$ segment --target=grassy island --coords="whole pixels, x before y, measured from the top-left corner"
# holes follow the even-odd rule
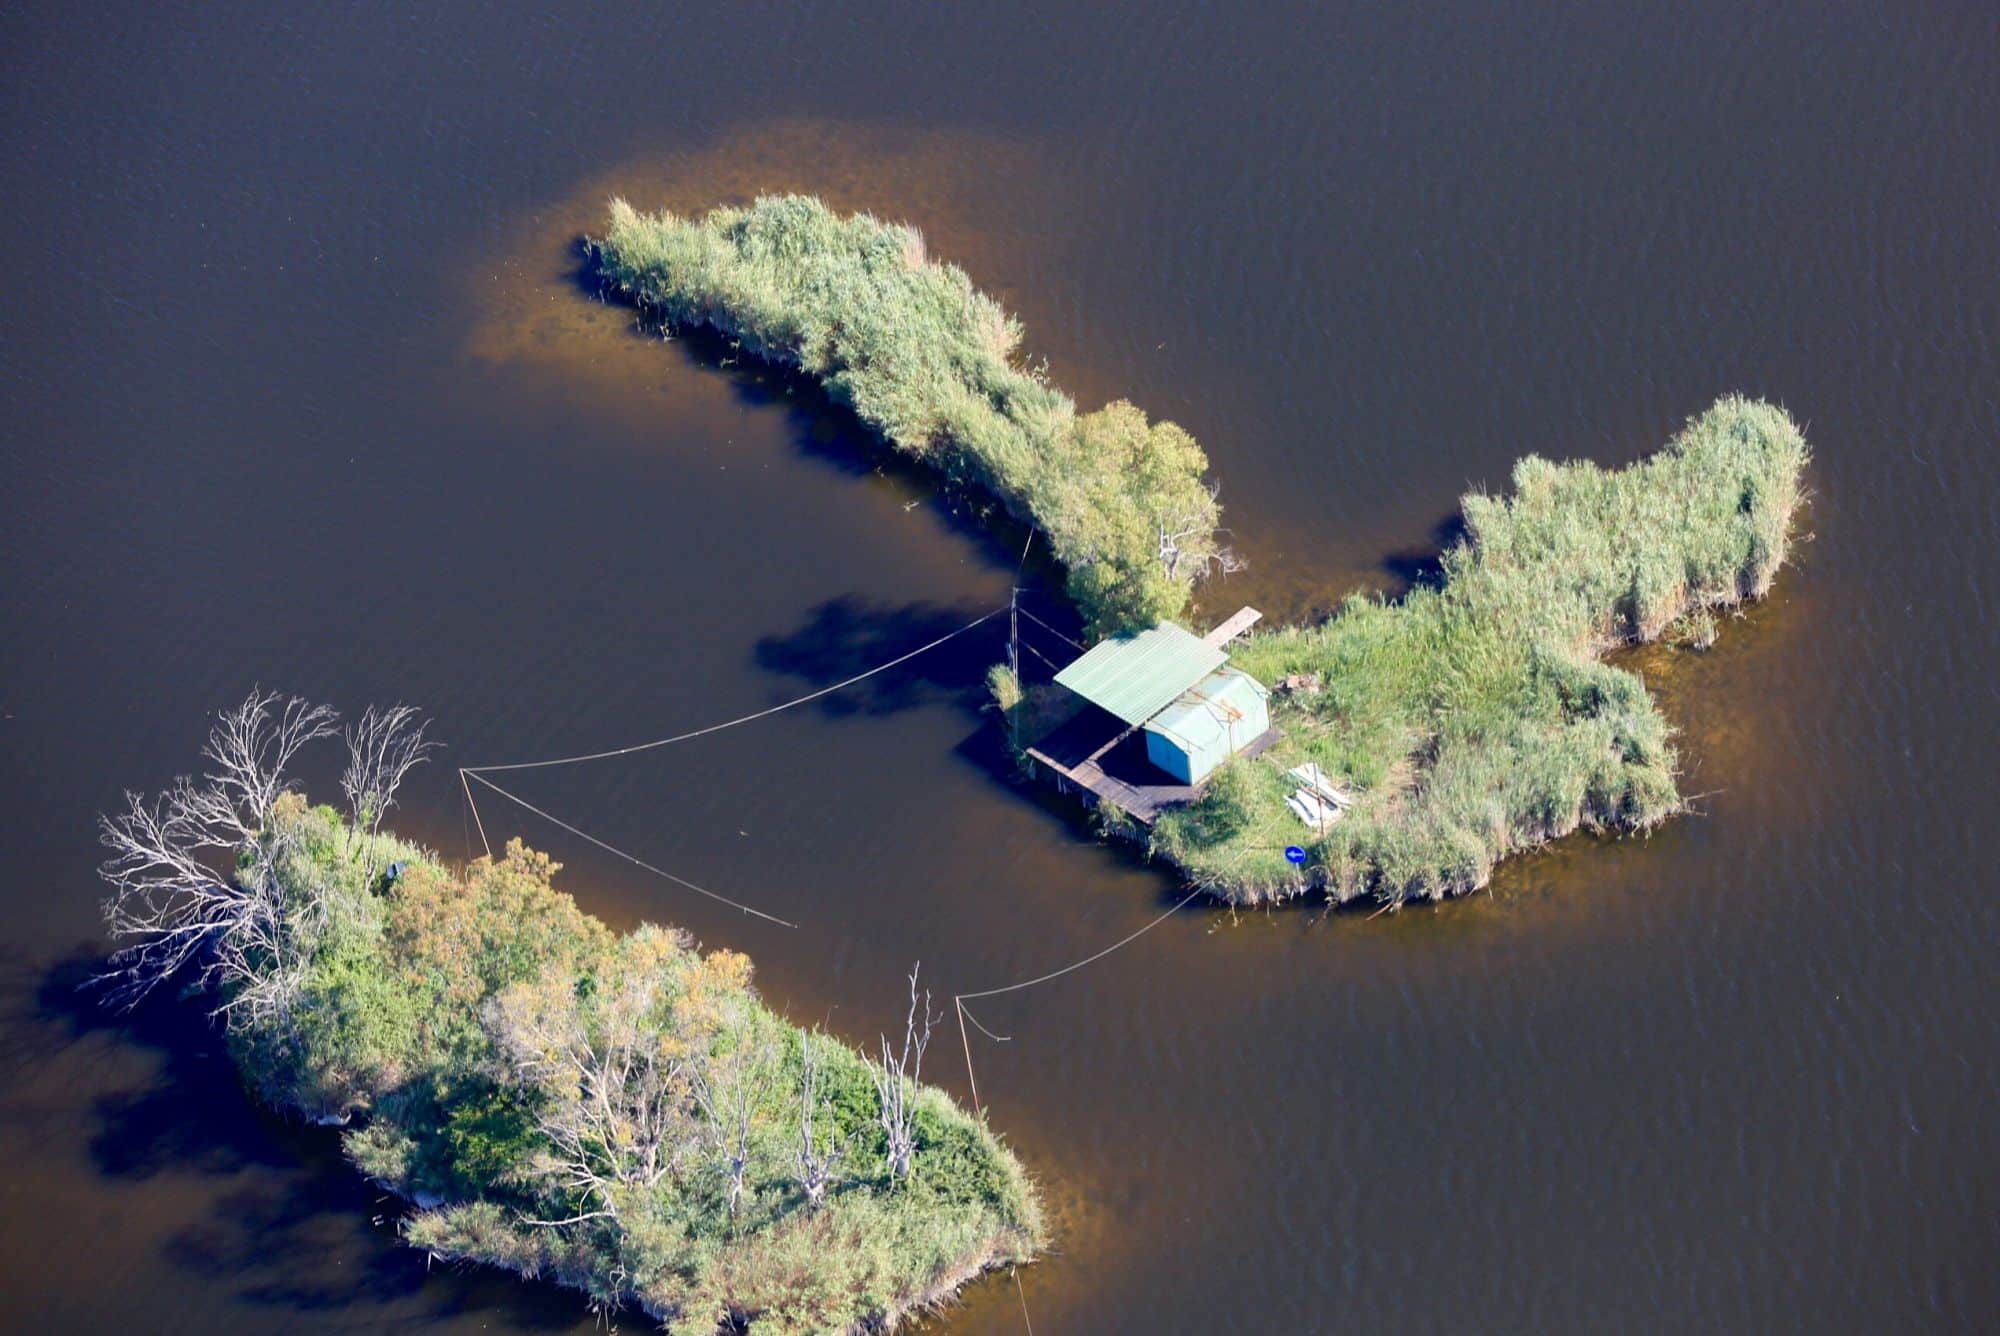
[[[648,925],[620,937],[553,886],[557,864],[518,843],[457,870],[376,827],[395,785],[356,785],[349,815],[285,792],[266,763],[290,755],[289,741],[326,731],[311,711],[256,695],[220,726],[208,752],[220,769],[105,820],[110,927],[123,944],[108,978],[116,994],[133,997],[172,975],[193,975],[214,1001],[244,1080],[273,1105],[343,1128],[343,1150],[360,1171],[417,1206],[402,1228],[410,1242],[442,1258],[488,1263],[579,1289],[603,1308],[639,1307],[676,1333],[883,1331],[906,1313],[940,1302],[981,1270],[1029,1259],[1043,1241],[1037,1198],[1020,1165],[983,1124],[919,1078],[928,1007],[912,983],[911,1030],[900,1045],[885,1038],[880,1062],[782,1019],[758,1001],[742,954],[699,951],[682,933]]]
[[[1193,581],[1233,560],[1216,539],[1218,509],[1202,451],[1187,433],[1122,401],[1079,415],[1072,400],[1015,361],[1022,328],[997,302],[976,290],[961,269],[929,259],[919,231],[863,215],[840,217],[814,197],[774,196],[693,219],[639,213],[622,201],[612,203],[607,234],[593,246],[602,279],[641,310],[674,326],[713,328],[762,359],[808,373],[898,450],[935,466],[952,482],[978,488],[1039,530],[1068,572],[1068,592],[1093,630],[1107,633],[1181,615]]]
[[[1232,662],[1274,687],[1270,716],[1286,736],[1256,762],[1230,761],[1197,803],[1163,815],[1150,833],[1151,852],[1180,866],[1192,881],[1240,903],[1279,899],[1317,889],[1342,902],[1369,893],[1386,903],[1464,893],[1485,885],[1497,859],[1580,829],[1644,831],[1681,809],[1671,731],[1637,675],[1600,661],[1611,648],[1653,640],[1677,627],[1697,645],[1714,640],[1714,613],[1765,595],[1785,558],[1808,450],[1800,430],[1780,408],[1729,396],[1696,417],[1657,455],[1619,471],[1528,456],[1515,466],[1510,497],[1467,496],[1462,504],[1466,538],[1443,555],[1441,580],[1394,603],[1355,597],[1323,624],[1256,633],[1233,651]],[[1310,760],[1345,782],[1357,801],[1336,825],[1315,839],[1285,805],[1288,769]],[[1286,844],[1305,846],[1310,858],[1303,872],[1283,860]]]

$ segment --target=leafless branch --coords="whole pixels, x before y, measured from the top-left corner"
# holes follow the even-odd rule
[[[822,1206],[827,1191],[839,1180],[839,1168],[852,1142],[837,1142],[829,1129],[823,1137],[818,1127],[825,1107],[820,1087],[821,1071],[820,1039],[817,1033],[801,1035],[801,1079],[798,1147],[796,1151],[796,1178],[811,1210]]]
[[[694,1064],[690,1073],[694,1097],[701,1111],[707,1144],[728,1186],[728,1208],[733,1219],[747,1194],[747,1178],[751,1157],[751,1137],[755,1113],[768,1089],[773,1067],[771,1046],[767,1040],[753,1034],[754,1024],[746,1016],[739,1024],[733,1048],[723,1060]]]
[[[909,977],[910,1006],[906,1021],[906,1031],[900,1049],[893,1048],[886,1035],[881,1036],[881,1066],[874,1074],[879,1098],[879,1120],[887,1137],[886,1162],[891,1179],[909,1177],[915,1150],[911,1103],[921,1078],[921,1062],[939,1016],[931,1012],[931,993],[924,989],[920,1004],[918,985],[920,962]]]
[[[387,811],[395,805],[395,794],[411,769],[424,762],[437,745],[424,739],[429,721],[418,721],[416,709],[399,704],[385,711],[369,706],[357,722],[344,730],[350,758],[340,781],[357,829],[375,836]],[[375,850],[373,839],[364,841],[364,885],[373,883]]]
[[[278,796],[283,792],[283,779],[290,761],[305,744],[334,733],[338,715],[330,707],[312,704],[299,697],[282,698],[276,693],[254,689],[241,705],[220,713],[202,754],[219,768],[207,776],[213,796],[231,802],[239,813],[238,834],[247,839],[265,826]]]
[[[221,994],[217,1011],[235,1021],[288,1007],[317,927],[318,898],[288,896],[274,866],[288,852],[284,840],[269,831],[271,812],[283,787],[285,766],[305,743],[332,731],[333,711],[254,689],[241,705],[221,713],[202,752],[217,769],[199,782],[183,775],[152,802],[128,792],[124,810],[100,819],[100,840],[111,852],[99,871],[112,888],[103,908],[110,935],[120,943],[100,981],[112,1001],[128,1006],[192,963],[201,963],[195,982]],[[232,874],[221,871],[240,850],[249,855]]]
[[[1170,578],[1180,579],[1184,572],[1192,579],[1199,580],[1214,574],[1227,575],[1244,569],[1247,564],[1234,550],[1217,542],[1216,514],[1218,507],[1212,505],[1189,512],[1156,518],[1158,557]],[[1219,485],[1209,484],[1208,498],[1213,503],[1219,494]]]
[[[694,1142],[692,1087],[696,1063],[659,1027],[654,1014],[665,999],[660,970],[633,968],[603,981],[604,989],[591,997],[588,1013],[579,1002],[574,979],[560,973],[508,989],[490,1004],[483,1019],[508,1074],[541,1094],[535,1125],[547,1142],[533,1169],[544,1185],[587,1205],[571,1219],[526,1221],[557,1226],[600,1216],[616,1217],[629,1191],[650,1188],[681,1169],[684,1149]]]

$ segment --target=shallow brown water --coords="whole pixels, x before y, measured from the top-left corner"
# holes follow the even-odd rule
[[[1996,1230],[1993,803],[2000,410],[2000,31],[1989,7],[1699,6],[1648,13],[1455,5],[1247,12],[1196,6],[946,12],[936,8],[405,16],[18,8],[1,20],[6,303],[0,310],[0,652],[9,943],[0,977],[0,1316],[22,1329],[589,1329],[573,1297],[481,1273],[433,1271],[395,1243],[392,1206],[343,1170],[326,1135],[256,1113],[186,1007],[109,1025],[70,990],[96,940],[93,813],[192,764],[205,713],[260,680],[342,703],[421,701],[461,765],[609,747],[743,713],[836,679],[1005,599],[1015,540],[962,522],[808,394],[632,333],[570,281],[568,242],[612,192],[686,207],[784,185],[910,220],[1027,320],[1030,347],[1086,405],[1120,394],[1184,423],[1207,445],[1250,570],[1208,601],[1290,616],[1405,577],[1467,484],[1498,487],[1523,451],[1630,461],[1726,389],[1781,399],[1810,425],[1816,496],[1798,566],[1708,654],[1640,657],[1679,726],[1703,813],[1641,843],[1571,842],[1508,867],[1486,897],[1395,917],[1184,913],[1092,969],[976,1009],[1007,1044],[974,1038],[981,1095],[1050,1192],[1061,1246],[1022,1277],[1036,1331],[1953,1329],[1992,1324]],[[944,991],[982,990],[1080,958],[1158,914],[1173,887],[1003,781],[974,708],[989,638],[813,708],[646,756],[521,777],[521,793],[668,868],[803,924],[795,933],[742,919],[488,804],[487,820],[557,850],[583,902],[621,925],[651,916],[752,953],[773,1002],[857,1040],[886,1024],[910,960]],[[448,763],[417,784],[399,824],[452,855],[470,838]],[[1020,1331],[1020,1300],[1004,1279],[975,1286],[941,1330]],[[964,1095],[964,1059],[943,1049],[932,1074]]]

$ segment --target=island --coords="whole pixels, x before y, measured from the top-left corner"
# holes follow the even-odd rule
[[[345,810],[311,803],[287,786],[285,766],[301,748],[336,731],[331,710],[259,691],[219,717],[204,754],[210,769],[104,818],[108,924],[118,947],[101,981],[115,1002],[130,1003],[172,979],[209,998],[245,1082],[270,1105],[340,1129],[343,1152],[359,1171],[413,1205],[402,1234],[438,1258],[492,1264],[580,1290],[606,1315],[635,1306],[678,1334],[878,1332],[945,1300],[980,1271],[1029,1261],[1046,1242],[1037,1193],[1022,1167],[985,1124],[920,1077],[935,1015],[913,972],[909,1007],[873,1056],[783,1020],[757,997],[745,955],[699,949],[684,933],[648,924],[618,936],[554,886],[557,863],[517,842],[458,868],[380,828],[404,775],[429,750],[411,710],[368,711],[346,731]]]
[[[1203,452],[1188,433],[1120,401],[1089,414],[1016,360],[1022,327],[956,267],[930,258],[918,230],[865,215],[840,216],[812,196],[779,195],[689,218],[612,203],[606,234],[590,250],[605,289],[666,325],[717,330],[752,355],[815,378],[896,450],[934,466],[952,486],[980,489],[1048,539],[1086,632],[1103,641],[1054,683],[1024,684],[1013,664],[995,668],[992,690],[1024,765],[1077,784],[1109,833],[1136,840],[1197,887],[1242,904],[1320,894],[1335,902],[1435,900],[1487,886],[1497,860],[1576,831],[1643,832],[1683,809],[1671,730],[1636,674],[1604,661],[1613,649],[1666,637],[1704,648],[1718,635],[1717,615],[1764,595],[1787,557],[1809,448],[1783,409],[1735,395],[1719,398],[1652,457],[1617,471],[1526,456],[1514,468],[1511,494],[1463,499],[1464,538],[1443,555],[1439,578],[1396,601],[1352,596],[1324,623],[1262,630],[1226,651],[1179,626],[1197,581],[1239,565],[1217,536],[1218,507]]]

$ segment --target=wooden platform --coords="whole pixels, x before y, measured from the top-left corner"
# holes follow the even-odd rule
[[[1055,776],[1059,790],[1082,789],[1088,803],[1108,800],[1141,823],[1151,824],[1163,809],[1193,801],[1207,784],[1185,785],[1153,764],[1147,756],[1143,731],[1094,706],[1087,709],[1028,748],[1027,755]],[[1239,755],[1252,758],[1270,747],[1282,734],[1273,728],[1244,747]]]
[[[1210,646],[1220,648],[1245,632],[1261,619],[1262,613],[1253,607],[1245,606],[1209,632],[1203,639]]]

